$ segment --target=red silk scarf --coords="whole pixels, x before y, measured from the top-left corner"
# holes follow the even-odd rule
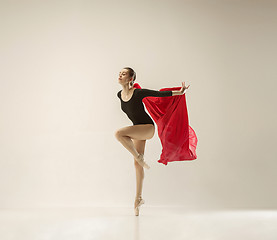
[[[158,161],[159,163],[163,163],[165,166],[169,162],[178,161],[193,160],[197,158],[196,151],[197,144],[198,140],[195,131],[189,126],[189,122],[187,109],[186,102],[185,93],[182,95],[178,95],[166,97],[146,97],[142,100],[149,113],[155,122],[157,126],[158,130],[158,135],[161,141],[162,147],[162,152]],[[163,88],[158,91],[167,91],[180,90],[182,87],[174,87],[172,88]],[[135,83],[133,87],[141,89],[140,84]]]

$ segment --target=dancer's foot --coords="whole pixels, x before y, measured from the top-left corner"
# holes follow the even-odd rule
[[[150,167],[144,160],[144,155],[140,153],[139,152],[138,158],[137,156],[136,160],[140,165],[141,166],[147,169],[151,168]]]
[[[139,216],[139,209],[141,205],[145,203],[144,199],[142,199],[141,195],[140,197],[136,197],[134,207],[134,211],[136,216]]]

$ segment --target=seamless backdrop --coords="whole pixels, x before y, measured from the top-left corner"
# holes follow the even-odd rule
[[[151,166],[151,170],[145,170],[143,193],[148,205],[183,206],[189,208],[277,208],[276,179],[276,104],[277,1],[196,0],[108,1],[69,0],[65,1],[2,1],[0,3],[0,65],[0,208],[24,208],[78,206],[132,206],[135,195],[135,170],[131,154],[115,139],[114,132],[119,128],[132,124],[122,111],[116,94],[121,88],[117,81],[119,70],[130,65],[137,73],[137,81],[142,87],[157,90],[161,88],[181,86],[182,81],[191,85],[186,95],[190,124],[198,136],[197,160],[171,163],[166,166],[156,163],[162,148],[157,134],[146,143],[145,158]]]

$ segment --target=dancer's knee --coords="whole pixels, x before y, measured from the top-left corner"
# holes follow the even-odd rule
[[[141,169],[142,168],[143,168],[135,159],[134,157],[134,164],[135,168]]]
[[[114,133],[114,134],[117,140],[120,140],[122,137],[123,136],[122,131],[118,130]]]

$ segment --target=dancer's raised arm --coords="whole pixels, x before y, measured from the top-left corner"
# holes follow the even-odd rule
[[[148,97],[165,97],[172,96],[172,91],[160,91],[154,90],[143,88],[144,89],[140,89],[138,93],[141,98]]]
[[[189,84],[186,88],[185,83],[186,82],[182,82],[182,88],[180,90],[176,91],[172,91],[172,96],[179,95],[183,95],[183,93],[185,93],[187,89],[188,89],[190,85]]]

